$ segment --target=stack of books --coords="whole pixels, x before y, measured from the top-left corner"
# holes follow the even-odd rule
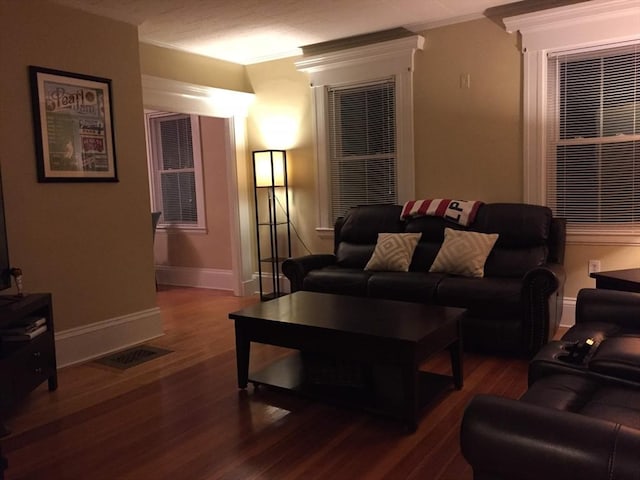
[[[42,317],[25,317],[7,326],[0,329],[0,338],[4,341],[28,341],[47,331],[46,318]]]

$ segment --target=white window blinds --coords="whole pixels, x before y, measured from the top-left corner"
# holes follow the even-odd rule
[[[183,114],[161,114],[149,118],[149,129],[151,137],[151,155],[153,160],[154,192],[154,209],[162,212],[161,223],[177,226],[192,227],[202,226],[203,219],[199,218],[199,188],[197,167],[200,168],[199,134],[197,117]]]
[[[328,87],[328,131],[330,194],[330,209],[332,222],[345,213],[350,207],[368,204],[390,204],[397,203],[397,172],[395,102],[395,79],[391,79],[365,84],[336,87]]]
[[[567,218],[571,230],[593,232],[640,231],[640,44],[636,43],[593,49],[552,54],[548,56],[547,102],[548,119],[547,138],[546,193],[548,205],[553,209],[556,216]]]

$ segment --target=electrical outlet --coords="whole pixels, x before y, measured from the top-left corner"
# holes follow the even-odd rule
[[[589,260],[588,263],[588,274],[589,274],[602,271],[601,270],[601,264],[600,260]]]

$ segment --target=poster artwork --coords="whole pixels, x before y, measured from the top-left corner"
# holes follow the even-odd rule
[[[58,171],[84,171],[105,172],[109,170],[109,162],[105,147],[106,143],[104,96],[103,90],[98,88],[89,88],[52,81],[43,81],[44,97],[49,156],[49,170],[53,172]]]

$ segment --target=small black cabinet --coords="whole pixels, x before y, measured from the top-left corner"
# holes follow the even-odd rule
[[[13,408],[17,406],[24,397],[43,382],[47,380],[49,390],[54,391],[57,387],[57,371],[55,349],[53,316],[51,294],[30,294],[22,297],[10,296],[0,296],[0,328],[5,328],[26,317],[42,317],[46,319],[47,331],[30,340],[15,342],[4,341],[0,343],[0,419],[4,422]],[[5,432],[0,431],[0,435],[7,432],[5,427]]]

